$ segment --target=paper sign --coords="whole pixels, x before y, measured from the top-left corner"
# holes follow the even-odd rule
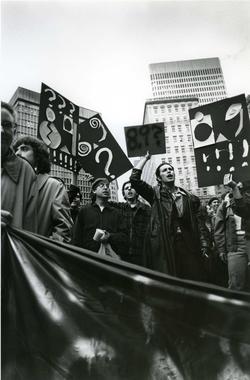
[[[198,183],[200,187],[206,186],[223,184],[223,179],[225,174],[230,173],[236,181],[243,181],[250,178],[250,158],[249,154],[250,134],[250,125],[245,96],[243,94],[238,96],[226,99],[194,108],[189,110],[193,142],[197,169]]]
[[[132,164],[126,156],[117,142],[103,121],[100,115],[97,114],[79,125],[77,144],[77,151],[78,161],[86,172],[90,173],[95,177],[106,177],[111,181],[123,174],[132,168]]]
[[[79,167],[76,156],[76,145],[77,125],[79,121],[79,107],[45,84],[43,82],[42,85],[40,99],[40,104],[38,128],[38,138],[42,139],[46,145],[50,148],[51,159],[53,163],[75,172],[79,171]]]
[[[149,151],[151,155],[157,154],[161,154],[166,152],[165,140],[164,127],[164,123],[156,123],[152,124],[146,124],[138,126],[129,126],[124,128],[125,132],[126,141],[128,157],[136,157],[145,155]]]

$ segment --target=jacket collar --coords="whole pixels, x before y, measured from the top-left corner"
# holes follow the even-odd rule
[[[108,203],[103,207],[109,209],[113,209],[113,207]],[[97,203],[93,203],[92,206],[94,206],[96,208],[100,209],[99,205]]]
[[[146,204],[145,204],[142,202],[138,200],[137,201],[135,208],[138,209],[140,208],[143,209],[147,208]],[[130,207],[131,207],[128,203],[126,204]]]
[[[22,159],[16,156],[13,151],[10,151],[5,161],[3,162],[2,163],[2,167],[7,173],[10,178],[16,183],[18,182],[19,177],[21,169],[22,163]]]
[[[160,199],[160,194],[162,189],[161,188],[159,185],[156,185],[154,188],[156,197],[159,199]],[[188,195],[188,192],[182,188],[180,187],[176,187],[176,191],[178,191],[178,193],[186,196]]]
[[[43,174],[38,174],[37,177],[37,183],[38,191],[40,191],[40,190],[44,185],[47,181],[50,176],[48,175],[50,174],[45,173]]]

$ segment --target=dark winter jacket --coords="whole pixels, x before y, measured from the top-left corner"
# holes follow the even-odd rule
[[[177,213],[175,203],[170,192],[165,193],[163,198],[160,186],[152,187],[140,179],[142,171],[137,169],[133,169],[130,181],[133,188],[145,199],[151,204],[152,208],[149,227],[146,239],[146,265],[152,269],[173,275],[179,275],[176,272],[176,261],[174,249],[174,241],[178,226],[181,230],[187,256],[191,253],[190,260],[194,259],[200,255],[201,239],[200,226],[198,222],[198,218],[200,202],[199,198],[181,189],[185,196],[183,196],[183,214],[182,218],[176,217]]]
[[[100,247],[100,242],[94,241],[93,237],[97,228],[105,230],[110,233],[110,237],[108,241],[115,252],[122,258],[123,255],[127,253],[128,247],[128,237],[127,235],[126,224],[119,212],[108,204],[101,212],[99,205],[95,204],[89,204],[83,206],[80,210],[76,220],[73,232],[73,244],[80,247],[97,252]]]
[[[234,210],[236,214],[243,218],[242,225],[243,223],[243,227],[246,233],[246,239],[250,239],[250,189],[245,190],[247,191],[243,191],[243,197],[240,199],[234,199],[235,203],[235,210]]]
[[[224,201],[218,208],[215,221],[214,236],[216,247],[219,253],[223,253],[234,252],[237,250],[237,246],[236,225],[234,215],[231,207],[226,207]]]

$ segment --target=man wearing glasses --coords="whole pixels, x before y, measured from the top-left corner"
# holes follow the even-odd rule
[[[110,198],[110,190],[109,181],[105,178],[97,178],[92,184],[92,204],[84,205],[80,210],[74,226],[73,239],[73,244],[80,247],[96,252],[98,252],[101,246],[101,243],[110,245],[113,251],[122,259],[128,248],[128,239],[125,222],[119,212],[108,203],[108,199]],[[99,236],[97,237],[97,232],[99,232]]]
[[[37,232],[37,201],[36,178],[35,172],[29,163],[15,155],[12,149],[12,143],[16,131],[15,124],[15,116],[14,111],[10,105],[4,102],[1,102],[1,161],[2,165],[1,172],[1,217],[2,225],[9,224],[12,226],[34,232]]]

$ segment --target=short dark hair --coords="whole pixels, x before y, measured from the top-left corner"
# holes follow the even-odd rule
[[[14,151],[16,151],[20,145],[25,144],[25,145],[29,145],[33,148],[35,161],[37,169],[37,174],[41,173],[39,174],[49,173],[51,168],[50,159],[48,148],[45,143],[40,140],[37,138],[29,136],[24,136],[17,139],[13,146]]]
[[[155,173],[158,184],[160,181],[160,168],[165,165],[166,165],[170,166],[173,170],[174,172],[174,167],[169,163],[167,162],[163,162],[165,163],[162,163],[157,167]]]
[[[79,187],[73,184],[70,184],[70,186],[68,192],[69,199],[70,203],[72,203],[74,199],[78,194],[79,196],[81,201],[82,199],[82,195]]]

